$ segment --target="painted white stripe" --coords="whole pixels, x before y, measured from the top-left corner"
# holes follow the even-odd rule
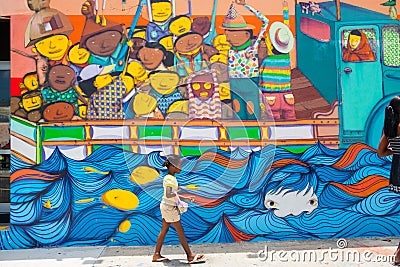
[[[129,127],[127,126],[115,126],[117,127],[109,126],[93,126],[91,127],[92,131],[92,140],[99,139],[108,139],[106,140],[115,139],[129,139]]]
[[[86,146],[58,146],[58,147],[62,154],[69,158],[77,160],[82,160],[86,158]],[[47,160],[52,154],[57,146],[43,146],[44,153],[43,158],[43,160]]]
[[[32,145],[27,143],[16,137],[12,136],[10,136],[10,143],[12,150],[17,152],[31,160],[35,162],[36,162],[36,147]]]
[[[312,139],[314,138],[313,133],[313,126],[311,125],[301,125],[297,126],[274,126],[270,127],[271,137],[270,139],[273,140],[296,139]]]
[[[160,151],[161,153],[161,155],[169,155],[174,153],[173,148],[173,146],[145,146],[139,145],[139,151],[138,149],[139,154],[148,154],[155,151]]]
[[[218,128],[216,127],[192,127],[186,126],[188,127],[179,127],[180,131],[180,136],[179,138],[183,140],[218,140]]]
[[[261,147],[259,146],[249,147],[251,146],[241,146],[240,148],[245,151],[248,152],[255,152],[261,150]],[[240,147],[231,146],[229,147],[230,151],[234,151],[236,149]]]

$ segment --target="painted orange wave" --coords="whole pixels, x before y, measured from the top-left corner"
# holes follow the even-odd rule
[[[195,195],[189,194],[182,194],[182,196],[187,197],[193,197],[196,204],[197,204],[200,206],[207,208],[213,208],[219,205],[223,202],[228,198],[227,196],[219,199],[211,199]]]
[[[361,151],[361,150],[366,149],[373,151],[377,151],[372,148],[364,144],[360,143],[356,143],[356,144],[351,145],[346,151],[345,153],[339,161],[332,165],[332,167],[337,168],[343,168],[347,167],[353,163],[358,155]]]
[[[226,168],[233,169],[237,169],[242,167],[246,165],[248,161],[248,158],[241,160],[234,160],[227,157],[225,157],[214,152],[206,152],[199,157],[199,160],[206,160],[214,162]]]
[[[236,242],[245,241],[247,241],[252,239],[256,237],[256,235],[247,234],[235,228],[227,218],[225,215],[223,218],[226,225],[229,231]]]
[[[339,188],[348,194],[353,196],[365,198],[379,190],[389,185],[389,181],[387,178],[377,175],[371,175],[369,176],[368,176],[362,180],[355,184],[349,185],[345,185],[335,182],[333,182],[329,183]]]
[[[10,177],[10,183],[15,182],[21,180],[30,179],[45,180],[49,181],[57,179],[60,177],[60,174],[50,174],[36,170],[28,169],[20,169],[22,170],[15,171]]]
[[[274,169],[279,168],[292,164],[297,164],[306,167],[308,167],[309,166],[305,163],[299,160],[293,159],[282,159],[274,162],[269,169],[265,170],[264,175],[266,175],[269,171]]]

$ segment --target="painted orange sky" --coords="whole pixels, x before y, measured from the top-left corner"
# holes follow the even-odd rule
[[[0,1],[0,15],[21,14],[29,14],[33,13],[27,7],[26,1],[22,0],[12,1]],[[127,8],[125,12],[122,11],[122,0],[107,0],[107,14],[122,15],[130,15],[134,13],[139,0],[127,0]],[[266,14],[273,15],[281,14],[281,0],[249,0],[247,2],[256,8]],[[57,9],[61,10],[68,15],[80,15],[80,8],[83,1],[81,0],[51,0],[51,7]],[[342,2],[362,7],[384,13],[387,13],[387,8],[379,5],[386,0],[343,0]],[[210,14],[214,0],[192,0],[193,15],[201,15]],[[217,14],[224,15],[232,0],[218,0]],[[187,9],[187,0],[176,0],[177,13],[184,13]],[[288,0],[290,10],[293,14],[294,8],[295,0]],[[299,0],[303,2],[307,0]],[[318,2],[325,2],[323,1],[315,1]]]

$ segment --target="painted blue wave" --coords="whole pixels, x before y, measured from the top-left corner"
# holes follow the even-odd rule
[[[400,213],[400,195],[390,192],[384,187],[367,196],[350,195],[333,184],[353,185],[372,175],[388,178],[390,173],[390,158],[379,158],[373,150],[364,146],[343,165],[338,164],[351,150],[330,150],[319,143],[299,154],[292,153],[287,150],[270,146],[260,151],[250,153],[239,149],[231,152],[223,151],[214,151],[218,156],[238,163],[235,168],[226,168],[217,160],[192,156],[184,159],[182,173],[176,176],[181,186],[192,184],[200,186],[201,190],[194,191],[183,188],[183,193],[193,194],[202,201],[203,205],[191,204],[188,212],[182,215],[182,224],[190,243],[233,242],[239,239],[254,241],[371,236],[393,236],[400,235],[398,224]],[[0,232],[0,249],[28,248],[40,246],[115,245],[154,245],[161,227],[160,200],[163,192],[162,180],[167,170],[161,166],[165,158],[156,151],[145,156],[125,151],[113,146],[102,146],[85,159],[78,161],[65,157],[57,148],[49,159],[39,165],[29,165],[12,156],[11,174],[26,169],[35,171],[41,175],[23,175],[14,179],[11,184],[11,227]],[[297,216],[278,217],[264,206],[264,197],[267,192],[280,192],[283,188],[294,192],[311,189],[318,197],[318,208],[309,214],[304,212]],[[113,189],[122,189],[134,193],[139,199],[140,205],[133,210],[125,211],[105,204],[101,198],[104,193]],[[131,171],[140,166],[149,166],[158,170],[161,176],[145,185],[135,184],[130,178]],[[165,240],[166,245],[180,243],[172,226]],[[120,225],[125,219],[132,224],[126,232],[119,231]]]

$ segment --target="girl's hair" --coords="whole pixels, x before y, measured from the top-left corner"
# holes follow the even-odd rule
[[[399,123],[400,109],[400,96],[395,96],[390,102],[389,106],[387,106],[385,110],[384,131],[385,136],[389,138],[393,138],[393,137],[397,136],[397,132]]]
[[[177,155],[171,155],[164,161],[163,166],[163,167],[167,167],[167,168],[172,165],[176,167],[181,163],[181,160],[179,156]]]

